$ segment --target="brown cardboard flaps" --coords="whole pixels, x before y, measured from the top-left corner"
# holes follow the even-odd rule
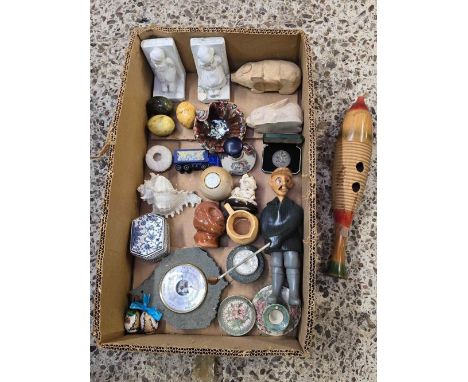
[[[109,128],[106,137],[104,144],[101,149],[97,154],[90,157],[93,160],[101,159],[109,150],[111,146],[115,144],[112,137],[115,126],[113,123]]]
[[[98,252],[94,318],[94,332],[100,345],[112,349],[178,353],[246,356],[279,355],[301,355],[312,347],[312,330],[314,323],[316,256],[315,179],[315,135],[313,107],[312,57],[308,38],[302,31],[238,28],[173,28],[152,26],[133,29],[122,75],[122,85],[116,109],[114,124],[110,127],[108,143],[103,147],[108,155],[108,174],[104,194],[103,216],[100,230],[101,238]],[[165,145],[171,149],[183,147],[200,147],[190,136],[193,132],[177,124],[175,136],[157,140],[147,134],[145,105],[152,92],[153,75],[140,48],[141,39],[153,37],[173,37],[187,72],[188,100],[199,108],[204,108],[193,95],[197,92],[190,82],[196,84],[195,68],[190,47],[190,37],[224,36],[231,73],[246,62],[277,58],[296,62],[302,68],[302,86],[291,100],[300,103],[304,112],[302,171],[294,180],[303,187],[294,187],[291,197],[303,205],[305,211],[302,292],[303,302],[302,317],[298,328],[292,335],[277,338],[262,336],[255,329],[246,337],[232,337],[221,335],[216,319],[209,328],[198,331],[177,331],[161,322],[160,335],[125,335],[123,327],[124,313],[128,305],[127,292],[151,273],[155,265],[143,264],[128,254],[128,246],[130,221],[150,208],[140,201],[136,190],[148,173],[144,165],[144,157],[148,147],[157,143]],[[193,246],[193,208],[188,208],[171,220],[171,240],[176,247]],[[265,93],[259,98],[248,98],[254,94],[239,85],[231,84],[232,100],[247,116],[253,108],[286,98],[275,93]],[[256,135],[249,127],[246,141],[256,146],[258,161],[253,171],[258,179],[257,199],[261,206],[273,196],[261,178],[265,176],[259,169],[261,161],[261,135]],[[251,299],[260,287],[269,283],[269,259],[266,255],[265,274],[253,284],[242,284],[234,282],[224,290],[222,297],[236,293]],[[217,250],[208,251],[220,268],[225,270],[227,254],[236,246],[224,235]],[[197,172],[189,176],[177,174],[173,168],[165,174],[177,189],[195,190],[190,183],[196,180]],[[264,242],[259,238],[253,245],[260,247]]]

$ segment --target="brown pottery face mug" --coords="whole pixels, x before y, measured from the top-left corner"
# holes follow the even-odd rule
[[[236,243],[241,244],[249,244],[255,241],[257,237],[259,228],[259,223],[257,217],[249,212],[244,210],[240,210],[234,211],[230,205],[227,202],[224,206],[229,215],[226,225],[226,231],[230,239]],[[244,234],[236,231],[236,225],[242,220],[247,220],[249,227],[248,232]]]

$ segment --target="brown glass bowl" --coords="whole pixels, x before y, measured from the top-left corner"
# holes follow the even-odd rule
[[[223,145],[226,139],[233,137],[237,137],[242,140],[246,132],[246,124],[244,114],[238,109],[236,104],[226,101],[217,101],[210,103],[208,110],[197,110],[196,117],[193,130],[195,139],[199,142],[204,149],[208,150],[212,153],[224,153]]]

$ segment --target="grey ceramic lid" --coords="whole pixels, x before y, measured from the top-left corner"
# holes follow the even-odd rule
[[[241,283],[250,283],[255,281],[259,279],[263,273],[264,269],[264,262],[263,255],[260,253],[255,256],[253,260],[249,260],[245,265],[241,265],[230,273],[230,276],[235,280]],[[233,249],[229,254],[227,260],[226,269],[230,269],[242,259],[252,253],[257,251],[258,248],[251,245],[240,245]]]

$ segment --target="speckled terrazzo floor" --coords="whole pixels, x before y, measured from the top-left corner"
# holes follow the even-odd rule
[[[373,162],[365,195],[354,222],[348,247],[350,278],[346,281],[337,281],[323,275],[322,270],[330,250],[333,228],[330,203],[331,183],[330,171],[333,155],[333,147],[343,113],[358,94],[365,94],[376,122],[376,11],[375,0],[345,1],[340,0],[302,1],[233,1],[220,6],[221,2],[212,0],[183,2],[135,0],[120,1],[91,0],[91,153],[96,153],[103,144],[116,104],[126,48],[131,27],[152,24],[168,26],[237,26],[283,28],[301,27],[312,36],[315,67],[314,73],[318,157],[317,168],[317,208],[320,267],[317,280],[317,314],[312,355],[307,358],[282,357],[242,358],[217,357],[215,371],[218,381],[376,381],[376,221],[377,217],[376,172],[376,147],[374,147]],[[91,381],[191,381],[193,356],[119,352],[98,349],[91,338]],[[107,164],[105,159],[91,162],[91,299],[94,291],[95,279],[95,266],[103,191]]]

